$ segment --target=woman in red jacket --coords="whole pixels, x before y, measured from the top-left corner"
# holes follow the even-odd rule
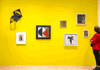
[[[93,47],[92,47],[95,58],[96,62],[96,67],[92,70],[100,70],[100,61],[99,57],[100,45],[100,28],[97,26],[95,26],[94,29],[94,31],[97,33],[95,34],[94,35],[90,40],[90,41],[93,45]]]

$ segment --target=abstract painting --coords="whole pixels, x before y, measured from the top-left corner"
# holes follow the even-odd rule
[[[78,46],[78,43],[77,34],[69,34],[65,33],[64,36],[64,46]]]
[[[16,44],[26,44],[26,32],[16,32]]]
[[[79,14],[75,15],[77,16],[77,24],[82,25],[86,25],[86,14]]]
[[[67,21],[65,20],[61,20],[60,23],[60,28],[66,28],[67,26]]]
[[[89,35],[89,31],[88,30],[84,30],[83,32],[83,36],[86,37],[90,36]]]
[[[45,26],[41,25],[37,25],[39,26],[36,26],[36,39],[50,39],[51,37],[51,26],[49,26],[43,25]]]

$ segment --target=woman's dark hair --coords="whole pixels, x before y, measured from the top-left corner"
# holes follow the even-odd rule
[[[96,31],[99,35],[100,33],[100,27],[96,26],[94,27],[95,33]]]

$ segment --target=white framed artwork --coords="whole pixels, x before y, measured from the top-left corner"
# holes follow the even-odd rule
[[[73,34],[75,33],[71,34],[73,33],[69,34],[71,33],[65,33],[64,36],[64,46],[78,46],[78,34]]]
[[[76,24],[79,25],[86,25],[86,14],[76,14]]]
[[[88,37],[89,35],[89,30],[83,30],[83,37]]]
[[[16,32],[16,44],[26,44],[26,32]]]

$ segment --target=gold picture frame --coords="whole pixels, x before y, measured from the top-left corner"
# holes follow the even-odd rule
[[[67,21],[65,20],[61,20],[60,23],[60,28],[67,28]]]

